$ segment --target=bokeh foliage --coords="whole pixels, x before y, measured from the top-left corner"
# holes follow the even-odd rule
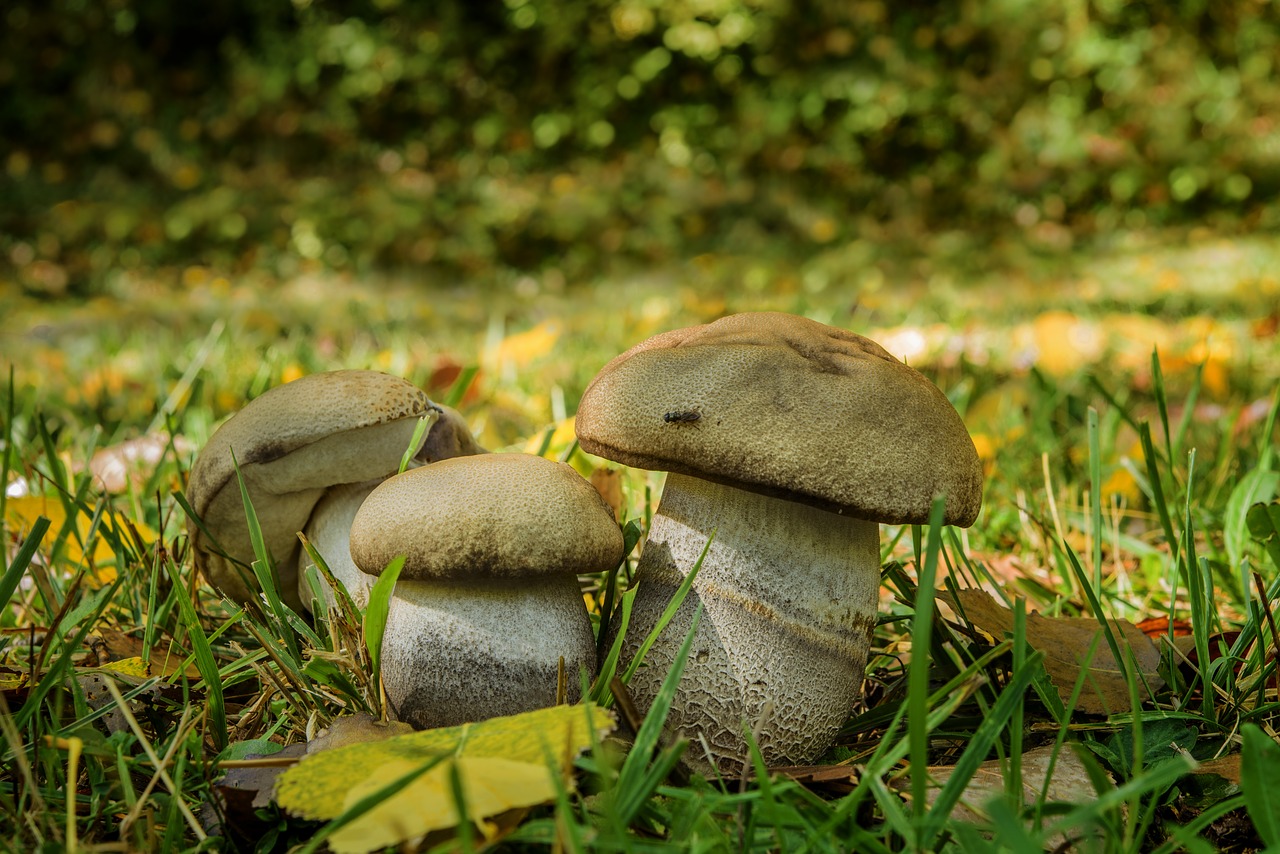
[[[203,263],[232,272],[263,268],[285,276],[316,265],[342,270],[433,266],[452,275],[553,268],[569,278],[594,274],[615,261],[644,264],[704,251],[737,252],[772,247],[800,254],[855,236],[883,237],[959,228],[977,232],[1021,229],[1050,249],[1083,236],[1171,223],[1250,228],[1280,225],[1280,5],[1262,0],[1131,3],[1103,0],[923,3],[880,0],[507,0],[503,2],[371,0],[208,0],[195,6],[151,0],[9,0],[0,17],[0,137],[6,141],[0,185],[0,278],[36,293],[92,292],[124,269]]]

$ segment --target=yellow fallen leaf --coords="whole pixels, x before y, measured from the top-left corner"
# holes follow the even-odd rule
[[[142,679],[150,677],[151,671],[149,662],[139,657],[132,657],[106,663],[102,665],[97,669],[111,671],[127,676]]]
[[[555,799],[556,788],[551,769],[544,763],[534,764],[493,757],[460,757],[438,763],[396,794],[335,832],[329,839],[330,847],[338,854],[361,854],[418,838],[432,831],[455,827],[460,821],[450,783],[451,769],[456,763],[468,820],[478,824],[485,838],[492,838],[497,828],[482,819],[513,809],[532,806]],[[398,759],[383,764],[348,792],[344,804],[345,809],[422,766],[421,761]]]
[[[6,521],[16,526],[20,533],[31,529],[38,517],[44,516],[50,520],[50,532],[46,541],[50,543],[65,524],[66,516],[63,504],[56,496],[23,496],[8,498],[5,505]],[[74,564],[82,562],[85,557],[80,545],[89,535],[91,519],[83,513],[77,513],[75,524],[79,537],[71,536],[67,538],[64,553],[67,560]],[[92,558],[96,565],[114,564],[115,554],[109,542],[100,533],[93,542]],[[118,512],[105,511],[99,528],[114,527],[124,531],[126,518]],[[158,535],[144,523],[134,520],[134,526],[145,542],[154,542]],[[110,581],[105,577],[100,577],[100,581]]]
[[[558,321],[547,320],[524,332],[508,336],[497,345],[495,354],[497,365],[511,364],[517,367],[524,367],[537,358],[550,352],[558,340],[561,329]]]
[[[546,458],[556,460],[572,444],[576,437],[574,417],[570,416],[557,422],[552,430],[549,440],[546,429],[540,431],[529,438],[525,443],[522,449],[523,453],[534,454],[542,453]]]
[[[447,758],[494,759],[535,766],[547,774],[548,759],[558,764],[557,774],[569,774],[573,757],[590,745],[593,730],[598,737],[614,729],[612,713],[590,704],[557,706],[455,727],[426,730],[383,740],[359,743],[311,754],[279,777],[275,795],[280,806],[295,815],[312,820],[331,821],[361,796],[352,794],[357,787],[367,795],[403,776],[386,771],[395,763],[408,763],[397,767],[417,768],[442,756]],[[496,786],[509,804],[502,809],[542,802],[526,800],[524,777],[506,777],[491,764],[481,764],[472,769],[483,781],[475,784]],[[420,799],[399,811],[419,811],[425,815],[403,821],[405,827],[421,828],[424,822],[436,821],[451,800],[447,793],[442,800]],[[478,815],[469,802],[470,817],[477,821],[495,813]],[[409,836],[376,845],[387,845]]]

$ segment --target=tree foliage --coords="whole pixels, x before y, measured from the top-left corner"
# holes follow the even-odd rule
[[[572,277],[593,272],[615,259],[646,263],[700,251],[742,251],[766,245],[813,247],[883,230],[1026,228],[1086,234],[1172,223],[1274,227],[1280,179],[1280,6],[1255,0],[1139,4],[1102,0],[1049,4],[1018,0],[933,4],[879,0],[506,0],[502,1],[294,0],[293,4],[214,0],[190,8],[152,0],[16,0],[6,5],[0,30],[0,136],[8,142],[0,188],[1,275],[39,293],[95,288],[113,269],[202,262],[232,270],[265,267],[286,273],[313,262],[336,268],[436,265],[463,273],[556,267]]]

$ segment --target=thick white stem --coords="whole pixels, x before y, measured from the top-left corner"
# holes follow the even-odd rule
[[[645,709],[652,702],[686,635],[698,605],[704,609],[668,723],[694,742],[687,757],[706,771],[712,761],[728,771],[750,761],[743,731],[744,725],[754,733],[767,764],[804,764],[824,753],[858,697],[877,609],[879,580],[878,526],[874,523],[682,475],[669,475],[640,560],[638,590],[623,657],[632,658],[714,532],[714,539],[688,597],[633,679],[629,689]],[[702,739],[712,754],[706,758]]]
[[[400,580],[391,599],[383,645],[382,677],[390,703],[399,718],[418,728],[448,726],[550,706],[556,702],[558,662],[564,657],[569,700],[574,701],[580,697],[580,667],[595,675],[595,647],[590,622],[576,578],[571,575],[550,575],[543,578],[473,582]]]

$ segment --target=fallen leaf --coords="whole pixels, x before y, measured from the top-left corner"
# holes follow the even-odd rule
[[[811,765],[809,766],[781,766],[770,768],[770,772],[785,776],[808,787],[826,790],[836,795],[847,794],[855,788],[862,775],[860,767],[849,765]]]
[[[501,366],[510,365],[522,369],[535,359],[548,353],[554,348],[561,331],[559,321],[547,320],[526,331],[508,336],[497,344],[493,352],[493,363]]]
[[[410,725],[399,721],[379,721],[366,712],[334,719],[328,726],[307,743],[306,753],[310,754],[360,743],[382,740],[398,736],[410,734],[415,731]]]
[[[1155,639],[1170,635],[1171,618],[1166,615],[1144,619],[1136,624],[1137,628],[1150,638]],[[1188,636],[1192,634],[1192,627],[1189,620],[1177,620],[1172,622],[1172,633],[1175,637]]]
[[[58,498],[49,496],[22,496],[9,498],[5,504],[6,520],[17,527],[19,533],[29,530],[41,515],[50,520],[50,543],[66,522],[66,514],[63,504]],[[123,531],[127,529],[126,521],[130,522],[145,542],[154,542],[159,536],[143,522],[130,520],[118,512],[105,511],[99,526],[99,533],[93,542],[92,554],[95,565],[115,565],[115,553],[107,539],[101,535],[101,530],[108,527]],[[66,538],[64,555],[73,565],[83,562],[85,555],[80,545],[90,534],[91,519],[82,513],[77,513],[75,523],[79,538],[73,535]],[[100,574],[98,581],[108,583],[115,578],[109,574]]]
[[[231,829],[237,836],[246,837],[253,829],[260,833],[266,830],[255,811],[269,807],[276,780],[285,769],[284,765],[263,767],[231,767],[213,787],[214,794],[219,797],[226,820],[224,827]],[[299,743],[269,752],[244,752],[238,758],[247,759],[280,759],[301,758],[307,746]],[[278,745],[262,745],[265,749],[278,748]]]
[[[144,679],[151,676],[149,662],[139,657],[133,657],[109,662],[99,666],[99,670],[104,670],[139,679]]]
[[[1131,710],[1130,693],[1123,673],[1117,663],[1097,621],[1091,618],[1046,617],[1034,611],[1026,616],[1026,634],[1029,647],[1044,654],[1044,667],[1064,702],[1068,702],[1082,666],[1087,664],[1088,674],[1077,705],[1078,710],[1093,714],[1111,714]],[[1150,639],[1128,620],[1109,620],[1109,624],[1131,676],[1137,679],[1137,693],[1141,700],[1165,684],[1157,672],[1161,655]],[[937,594],[979,629],[997,639],[1012,631],[1014,614],[985,591],[976,588],[960,589],[954,600],[949,592],[941,591]],[[1136,663],[1137,673],[1131,672]]]
[[[412,771],[436,760],[441,763],[359,821],[360,832],[330,837],[336,851],[364,851],[391,845],[457,824],[447,774],[454,761],[462,778],[469,821],[480,822],[500,812],[545,801],[555,793],[552,773],[568,775],[574,757],[591,743],[593,729],[597,738],[613,730],[615,723],[611,713],[591,704],[553,707],[461,726],[423,731],[377,741],[358,743],[310,754],[280,777],[276,789],[277,803],[292,814],[312,820],[331,820],[363,796],[379,790]],[[558,766],[554,772],[548,768],[548,759]]]
[[[615,521],[620,517],[623,505],[622,480],[620,471],[615,468],[600,468],[592,470],[589,481],[612,511]]]
[[[486,839],[495,836],[496,827],[482,819],[513,809],[531,806],[554,799],[556,792],[553,770],[544,763],[537,764],[493,757],[460,756],[439,763],[418,777],[404,789],[333,833],[327,841],[336,854],[361,854],[419,838],[433,831],[455,827],[460,821],[451,787],[450,770],[455,766],[460,779],[468,819],[477,823]],[[349,807],[395,780],[421,767],[421,760],[393,759],[349,790],[343,807]]]
[[[1075,805],[1092,802],[1102,793],[1097,790],[1076,744],[1067,744],[1060,747],[1049,745],[1022,752],[1020,766],[1021,802],[1017,808],[1037,803],[1043,795],[1044,804],[1066,804]],[[982,763],[966,784],[959,802],[950,814],[951,818],[973,823],[982,822],[988,819],[985,809],[990,802],[1006,795],[1008,784],[1006,776],[1008,762],[990,760]],[[927,769],[929,783],[926,793],[926,801],[931,809],[954,770],[952,766],[931,766]],[[901,791],[910,792],[911,782],[908,776],[893,781],[891,785]],[[1068,840],[1060,835],[1047,840],[1049,846],[1056,848]],[[1114,779],[1107,773],[1106,779],[1113,787]]]
[[[1234,754],[1213,759],[1208,759],[1199,762],[1193,773],[1200,774],[1213,774],[1221,777],[1237,785],[1241,783],[1242,754]]]

